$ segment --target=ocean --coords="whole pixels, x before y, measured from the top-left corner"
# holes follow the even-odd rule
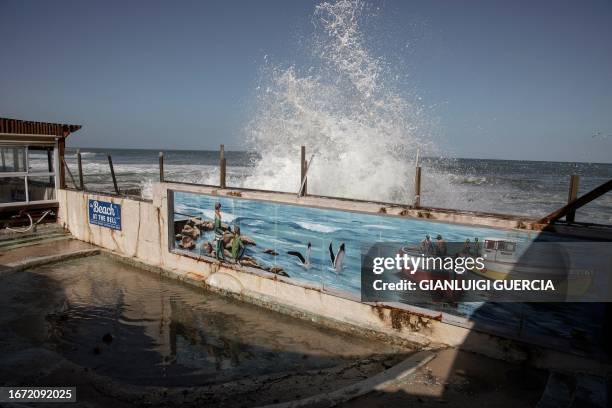
[[[540,217],[564,205],[567,201],[570,174],[580,175],[580,195],[612,178],[612,164],[475,159],[425,158],[421,160],[422,172],[422,184],[421,205],[426,206]],[[81,148],[85,188],[94,191],[113,192],[113,186],[107,158],[111,154],[120,190],[140,189],[143,198],[151,198],[151,184],[159,179],[158,150]],[[219,183],[219,151],[177,150],[165,151],[165,180],[214,185]],[[329,177],[310,177],[308,185],[309,192],[344,197],[396,202],[402,204],[412,203],[412,178],[408,174],[405,179],[406,190],[399,192],[393,191],[388,194],[384,191],[374,190],[367,194],[368,186],[355,184],[336,189],[334,175],[330,173]],[[268,175],[259,173],[260,155],[254,152],[226,151],[227,169],[227,184],[231,187],[270,188],[265,182]],[[612,224],[612,192],[578,210],[576,220],[580,222]],[[299,184],[299,149],[296,147],[293,174],[283,174],[284,183],[277,190],[298,192]],[[74,176],[78,177],[74,147],[66,150],[66,160]],[[315,169],[318,163],[316,155],[311,167]],[[71,185],[71,178],[67,175],[67,184]],[[412,158],[406,158],[406,162],[413,162]],[[385,177],[400,177],[395,174]]]

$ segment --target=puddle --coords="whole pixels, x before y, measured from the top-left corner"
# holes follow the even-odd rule
[[[255,306],[182,284],[99,255],[35,268],[4,277],[0,288],[1,322],[4,341],[13,336],[33,345],[56,352],[71,362],[113,379],[132,385],[180,386],[224,383],[241,379],[283,373],[304,373],[310,370],[323,370],[362,361],[396,361],[407,356],[409,350],[331,330]]]

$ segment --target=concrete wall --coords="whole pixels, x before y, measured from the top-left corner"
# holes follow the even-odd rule
[[[152,202],[60,189],[58,196],[60,207],[58,222],[70,231],[76,238],[104,248],[119,256],[156,268],[168,275],[195,285],[218,291],[288,314],[345,330],[389,340],[415,343],[423,347],[457,346],[494,357],[510,360],[529,360],[534,365],[554,366],[558,364],[588,367],[587,362],[580,358],[555,357],[557,353],[473,330],[468,320],[398,304],[365,304],[348,294],[326,291],[315,285],[307,285],[260,270],[220,264],[173,253],[168,250],[168,190],[197,192],[215,195],[240,195],[245,198],[266,200],[330,208],[378,213],[380,207],[374,204],[310,197],[298,198],[293,195],[272,193],[219,190],[208,187],[161,183],[154,186]],[[88,224],[88,205],[89,198],[113,202],[122,206],[122,231]]]

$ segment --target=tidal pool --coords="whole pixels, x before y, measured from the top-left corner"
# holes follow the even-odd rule
[[[316,373],[341,368],[368,367],[355,370],[352,380],[357,380],[381,370],[407,356],[411,350],[329,329],[203,290],[125,264],[103,255],[99,255],[35,268],[2,276],[0,288],[0,317],[3,350],[31,347],[41,348],[57,354],[77,366],[119,382],[135,386],[201,386],[274,375]],[[0,376],[11,375],[0,370]]]

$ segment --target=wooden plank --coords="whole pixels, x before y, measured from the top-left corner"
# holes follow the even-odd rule
[[[164,156],[163,152],[159,152],[159,178],[160,182],[164,182]]]
[[[226,162],[224,149],[224,145],[222,143],[220,146],[220,188],[225,189],[226,187]]]
[[[306,150],[305,146],[301,146],[300,151],[300,179],[302,187],[300,196],[306,196],[307,194],[307,187],[306,170],[307,166],[306,157]]]
[[[571,202],[563,207],[555,211],[538,221],[541,224],[547,224],[557,220],[567,215],[570,211],[574,211],[612,190],[612,179],[610,180]]]
[[[417,166],[415,169],[414,193],[414,207],[419,209],[420,205],[421,193],[421,167]]]
[[[84,184],[82,166],[82,160],[80,150],[79,148],[77,151],[77,160],[79,176],[79,182],[80,190],[84,190]]]
[[[114,168],[111,155],[108,155],[108,160],[110,168],[112,180],[113,182],[115,193],[118,195],[120,195],[120,193],[117,182],[114,170]]]
[[[568,204],[575,200],[578,196],[579,182],[579,175],[570,175],[570,182],[568,194]],[[575,210],[570,210],[565,217],[567,222],[575,222]]]

